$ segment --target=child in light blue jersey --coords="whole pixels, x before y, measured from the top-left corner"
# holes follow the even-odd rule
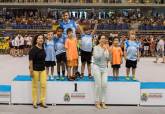
[[[132,67],[132,77],[133,75],[132,79],[135,80],[136,80],[135,75],[135,73],[137,65],[137,60],[138,62],[140,57],[139,54],[139,45],[136,41],[135,33],[134,31],[130,31],[129,38],[129,40],[126,40],[125,43],[124,55],[126,62],[126,80],[129,80],[130,79],[129,74],[130,76],[130,70]]]
[[[45,63],[47,74],[48,76],[49,74],[49,68],[51,68],[51,75],[48,77],[52,80],[55,78],[53,77],[54,71],[54,66],[56,65],[55,60],[55,54],[54,45],[53,36],[53,32],[49,32],[47,35],[47,38],[44,45],[45,50],[46,54]]]
[[[57,63],[57,73],[58,77],[55,79],[60,80],[64,80],[66,65],[66,56],[65,41],[66,39],[62,33],[63,33],[63,28],[59,27],[56,29],[56,33],[54,39],[55,44],[55,48]],[[62,69],[62,75],[61,72],[61,67]]]
[[[91,61],[92,57],[93,43],[93,36],[97,28],[98,21],[95,21],[95,26],[92,32],[89,27],[85,27],[83,30],[81,29],[80,28],[81,32],[81,41],[80,45],[81,53],[81,64],[82,62],[81,71],[81,78],[85,77],[84,76],[85,65],[87,64],[88,72],[88,77],[90,78],[92,77],[91,72]]]

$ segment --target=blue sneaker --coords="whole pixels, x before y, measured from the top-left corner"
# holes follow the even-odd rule
[[[54,80],[54,77],[52,76],[50,76],[50,80]]]
[[[62,75],[60,78],[61,81],[64,81],[65,79],[64,75],[63,77]]]
[[[93,76],[90,74],[88,74],[88,78],[91,79],[93,79]]]
[[[60,76],[56,76],[56,80],[60,80]]]
[[[113,80],[116,81],[117,81],[117,77],[115,76],[113,76]]]
[[[51,80],[51,76],[49,75],[47,79],[47,81]]]
[[[120,80],[119,76],[116,77],[118,81]]]

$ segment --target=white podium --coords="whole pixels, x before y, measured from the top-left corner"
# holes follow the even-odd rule
[[[0,103],[6,103],[10,104],[11,102],[11,86],[9,85],[0,85]]]
[[[134,81],[130,80],[130,81],[125,80],[125,79],[124,75],[122,78],[121,76],[119,81],[114,81],[112,77],[109,77],[108,80],[109,84],[108,82],[108,87],[107,102],[110,104],[128,105],[139,105],[140,101],[140,82],[138,81]]]
[[[48,80],[47,85],[47,97],[46,102],[49,104],[94,104],[94,88],[93,84],[94,84],[92,80],[88,80],[88,79],[86,76],[83,80],[77,81],[67,81],[66,79],[63,81],[52,80]],[[12,92],[11,99],[12,104],[32,104],[32,90],[31,78],[30,76],[22,75],[23,76],[17,75],[19,76],[15,77],[12,83],[12,87],[11,92]]]
[[[67,81],[66,79],[63,81],[53,80],[49,80],[47,83],[47,98],[46,100],[48,104],[93,104],[95,103],[94,80],[88,79],[87,75],[86,77],[77,81]],[[109,104],[129,105],[139,105],[140,101],[140,82],[138,81],[127,81],[126,82],[125,77],[120,77],[119,81],[114,81],[112,77],[108,77],[108,85],[106,99],[106,103]],[[31,80],[30,76],[18,76],[13,80],[12,85],[12,95],[11,100],[13,104],[30,104],[32,103],[31,86]]]
[[[32,89],[31,80],[30,76],[21,76],[19,75],[13,79],[11,86],[11,103],[14,104],[32,104]]]
[[[141,84],[141,100],[140,105],[143,106],[165,106],[165,82],[144,82],[142,83]]]
[[[56,91],[55,92],[54,100],[55,104],[93,104],[95,103],[94,90],[94,84],[92,80],[88,81],[87,80],[86,81],[87,77],[84,78],[86,78],[85,80],[69,82],[67,81],[58,81],[53,84],[55,88]]]

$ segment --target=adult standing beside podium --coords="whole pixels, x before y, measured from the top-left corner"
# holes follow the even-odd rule
[[[43,46],[44,42],[44,36],[42,35],[38,35],[34,38],[33,42],[33,46],[29,53],[29,68],[30,74],[32,77],[32,98],[33,106],[34,108],[38,108],[37,104],[38,90],[38,82],[40,79],[40,106],[44,108],[47,108],[47,106],[45,102],[46,98],[46,89],[47,77],[45,67],[45,62],[46,54]]]
[[[100,109],[102,108],[106,109],[107,107],[105,103],[105,98],[107,87],[108,69],[107,67],[108,61],[110,58],[109,54],[108,47],[106,44],[106,39],[108,38],[104,35],[100,35],[98,38],[98,41],[97,46],[94,47],[93,56],[94,60],[93,61],[93,72],[94,70],[93,74],[95,82],[95,90],[96,94],[95,92],[96,100],[96,108]]]

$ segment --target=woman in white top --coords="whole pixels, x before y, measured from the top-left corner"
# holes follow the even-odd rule
[[[107,88],[107,84],[108,80],[107,81],[108,75],[108,70],[107,66],[109,58],[110,57],[109,54],[108,48],[106,44],[106,36],[102,35],[98,37],[98,42],[96,46],[94,47],[93,56],[93,72],[94,70],[93,74],[95,82],[95,88],[96,104],[96,108],[100,109],[102,108],[106,109],[108,107],[105,104],[105,97]]]

